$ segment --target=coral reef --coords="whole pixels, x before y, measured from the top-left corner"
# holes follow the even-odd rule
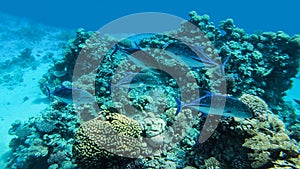
[[[207,169],[219,169],[220,163],[216,158],[212,157],[206,160],[205,161],[205,165]]]
[[[53,102],[50,108],[44,111],[40,116],[31,118],[27,121],[23,122],[17,121],[13,123],[11,129],[9,130],[9,134],[15,136],[9,144],[13,152],[11,157],[8,162],[6,168],[15,169],[42,168],[68,169],[77,168],[75,161],[72,156],[71,151],[74,140],[75,131],[79,125],[79,121],[71,105],[66,107],[57,102]]]
[[[10,86],[11,88],[15,85],[20,83],[24,81],[23,77],[24,71],[24,69],[29,68],[33,69],[34,70],[38,66],[38,62],[36,58],[32,55],[32,49],[26,48],[23,50],[22,50],[18,56],[11,59],[12,60],[7,60],[4,62],[0,62],[0,69],[5,70],[7,71],[4,71],[0,72],[1,75],[0,80],[0,84],[6,84]],[[21,67],[22,69],[18,68]]]
[[[297,138],[297,134],[290,135],[282,121],[290,112],[282,98],[291,86],[291,78],[296,75],[300,56],[300,36],[296,35],[291,37],[282,32],[266,32],[259,34],[247,34],[242,29],[235,26],[232,19],[221,21],[218,28],[213,25],[208,15],[200,16],[194,11],[189,13],[190,21],[196,27],[191,27],[187,22],[182,24],[179,29],[163,34],[155,34],[139,37],[141,41],[135,41],[130,38],[126,38],[119,42],[108,36],[101,37],[95,32],[85,32],[81,29],[78,29],[76,38],[69,41],[64,58],[55,62],[53,66],[40,81],[41,90],[46,94],[45,85],[56,88],[66,84],[80,88],[94,94],[100,110],[99,116],[95,117],[91,115],[90,105],[68,105],[55,101],[51,105],[41,116],[32,118],[25,122],[18,121],[13,124],[9,133],[16,136],[10,143],[13,155],[8,164],[7,168],[35,168],[39,165],[45,168],[94,168],[98,167],[111,168],[230,168],[238,169],[243,168],[291,167],[299,169],[299,143],[291,138]],[[198,112],[185,107],[176,117],[176,103],[174,99],[187,93],[186,102],[199,98],[195,91],[204,90],[215,92],[225,79],[227,83],[227,94],[237,97],[248,106],[255,116],[250,119],[228,118],[224,119],[204,117]],[[179,43],[180,40],[199,47],[207,56],[209,62],[215,65],[210,67],[199,67],[186,70],[184,64],[171,57],[164,51],[166,44],[172,52],[183,54],[191,54],[191,50]],[[153,56],[150,63],[160,63],[160,70],[143,70],[143,64],[132,65],[129,58],[132,51],[141,51]],[[129,75],[136,75],[139,73],[159,81],[158,85],[146,85],[142,83],[130,88],[115,85]],[[199,136],[202,132],[204,123],[219,123],[211,137],[203,143],[198,143]],[[222,77],[222,71],[216,71],[220,68],[224,69],[226,77]],[[227,64],[217,64],[229,58]],[[171,37],[180,37],[185,34],[184,39],[176,39]],[[167,73],[176,73],[177,79]],[[186,83],[187,78],[195,79]],[[294,122],[295,132],[297,127]],[[209,77],[215,77],[214,81]],[[80,115],[79,111],[84,113]]]
[[[249,160],[252,161],[251,166],[254,168],[261,168],[270,167],[276,165],[276,160],[286,160],[286,166],[294,166],[294,168],[297,168],[299,164],[295,163],[298,159],[300,148],[296,141],[291,139],[290,138],[283,122],[275,115],[270,112],[264,101],[255,96],[247,95],[240,97],[254,112],[258,118],[260,116],[265,116],[265,118],[251,119],[249,122],[242,124],[243,128],[246,128],[246,124],[252,126],[247,128],[246,133],[250,135],[250,138],[246,138],[243,147],[246,147],[252,150],[248,154]]]

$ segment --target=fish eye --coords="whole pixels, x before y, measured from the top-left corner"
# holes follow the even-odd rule
[[[232,113],[232,111],[228,110],[227,113]]]

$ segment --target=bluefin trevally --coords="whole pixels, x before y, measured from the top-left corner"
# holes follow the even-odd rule
[[[138,42],[133,41],[135,47],[124,47],[116,43],[114,46],[112,53],[110,54],[111,56],[118,52],[119,51],[126,54],[128,59],[137,66],[141,68],[142,70],[154,68],[159,68],[159,64],[155,58],[148,53],[144,51],[140,47],[137,43]]]
[[[246,105],[241,101],[233,97],[225,95],[220,94],[216,94],[208,93],[207,94],[189,103],[184,103],[178,99],[176,98],[175,98],[177,105],[177,110],[175,114],[176,115],[185,107],[189,107],[205,114],[220,115],[218,116],[229,117],[248,118],[252,118],[254,113],[250,111],[247,105]],[[216,101],[220,100],[221,102],[225,100],[224,106],[220,107],[216,106],[216,107],[212,106],[212,100]],[[215,104],[218,105],[223,105],[221,104]]]
[[[173,42],[171,43],[167,43],[163,48],[166,53],[171,57],[179,61],[184,61],[188,66],[193,67],[205,67],[204,62],[199,61],[200,58],[199,57],[192,49],[191,51],[190,47],[183,43],[179,42]],[[213,62],[208,62],[207,61],[208,65],[212,65],[215,63]]]
[[[111,83],[110,86],[111,93],[113,92],[114,88],[118,87],[130,89],[149,86],[152,87],[153,87],[160,84],[160,82],[159,78],[155,76],[156,75],[151,72],[154,72],[154,70],[150,70],[147,72],[140,72],[136,73],[132,72],[126,72],[126,73],[123,78],[122,78],[118,81],[115,83]]]
[[[198,46],[190,44],[188,45],[182,42],[173,42],[165,45],[163,48],[169,56],[179,61],[183,61],[185,63],[190,67],[201,67],[199,68],[206,67],[220,67],[221,73],[223,74],[225,73],[224,68],[230,57],[230,55],[225,58],[223,62],[224,63],[219,63],[215,60],[209,57],[204,51],[205,47],[201,46]]]
[[[136,47],[125,48],[121,48],[118,44],[115,44],[114,47],[113,52],[110,54],[113,55],[118,51],[120,51],[130,55],[136,52],[141,50],[141,49],[137,43],[135,41],[134,43]]]
[[[48,96],[51,97],[52,95],[58,98],[63,102],[69,104],[74,104],[72,103],[79,104],[83,104],[94,103],[95,101],[94,96],[90,93],[84,90],[76,88],[72,88],[64,86],[63,86],[60,88],[53,91],[49,91],[51,90],[46,86],[46,87],[48,91]]]

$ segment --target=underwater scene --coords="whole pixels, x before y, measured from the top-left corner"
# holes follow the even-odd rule
[[[190,9],[183,18],[171,14],[156,12],[133,13],[108,22],[98,30],[87,30],[83,28],[67,29],[50,26],[0,12],[0,83],[1,87],[0,126],[1,137],[0,144],[0,168],[9,169],[201,169],[300,169],[300,35],[287,33],[281,30],[248,32],[237,24],[230,18],[225,18],[217,23],[212,21],[211,16]]]

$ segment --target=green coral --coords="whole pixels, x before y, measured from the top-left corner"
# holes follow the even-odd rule
[[[249,107],[250,111],[252,111],[253,112],[255,116],[266,116],[267,113],[270,113],[270,109],[269,111],[268,106],[265,101],[260,98],[257,96],[252,95],[248,94],[243,94],[239,99],[245,104]]]

